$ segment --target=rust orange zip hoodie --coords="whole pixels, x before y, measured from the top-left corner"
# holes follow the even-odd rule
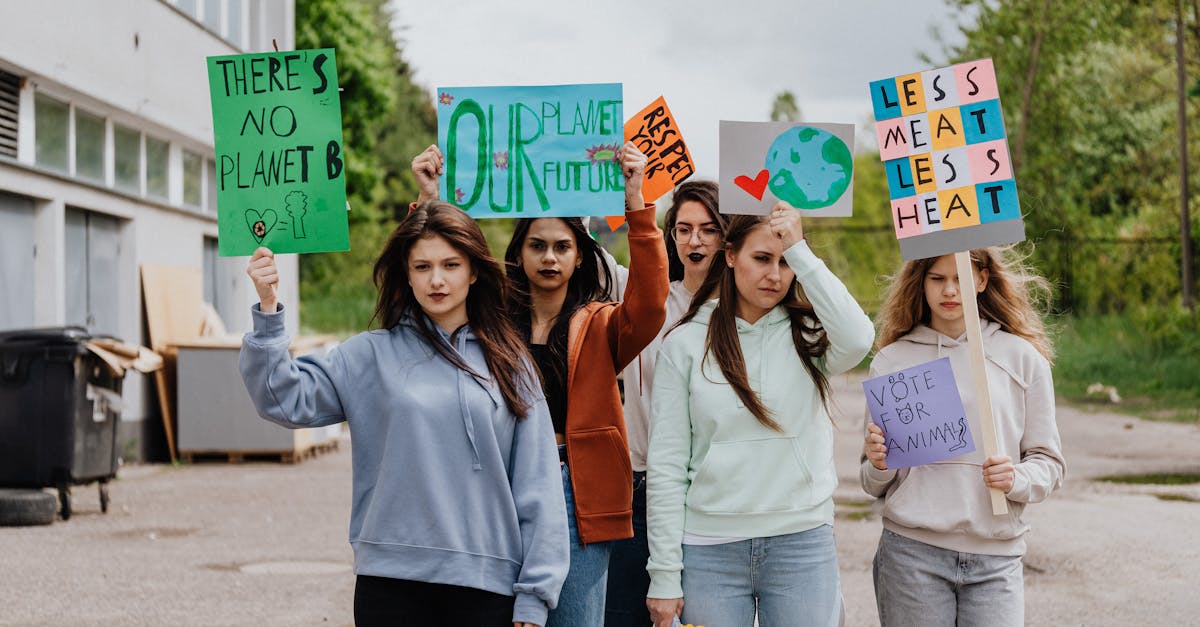
[[[621,401],[616,377],[656,336],[665,321],[668,284],[667,261],[662,231],[657,227],[655,205],[648,202],[645,209],[625,213],[629,225],[630,269],[624,300],[619,303],[590,303],[576,312],[569,323],[568,356],[566,446],[575,501],[575,514],[580,541],[584,544],[632,537],[632,472]]]

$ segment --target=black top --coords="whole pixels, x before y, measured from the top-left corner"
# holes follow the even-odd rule
[[[566,377],[567,369],[565,356],[556,356],[548,344],[531,344],[528,345],[533,358],[542,374],[544,395],[550,412],[555,433],[566,434],[567,405],[566,391],[567,385]]]

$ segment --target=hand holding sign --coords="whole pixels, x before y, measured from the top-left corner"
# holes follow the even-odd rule
[[[618,151],[617,159],[621,165],[621,169],[625,179],[625,193],[627,210],[635,210],[644,208],[644,203],[642,199],[642,190],[647,158],[632,142],[626,141]]]
[[[887,450],[886,441],[882,429],[873,422],[867,425],[868,432],[865,439],[864,450],[864,454],[876,469],[883,471],[889,469],[886,462]]]
[[[444,157],[435,143],[427,148],[413,159],[411,167],[417,181],[419,189],[418,203],[438,198],[440,176],[442,175],[444,166]]]
[[[259,247],[254,253],[247,267],[247,274],[252,280],[260,300],[260,310],[267,313],[273,313],[277,311],[277,292],[279,276],[277,267],[274,260],[274,253],[266,247]]]
[[[998,490],[1006,494],[1012,489],[1015,471],[1009,456],[1005,455],[997,455],[986,458],[983,464],[983,474],[985,483],[988,488]]]
[[[780,237],[785,250],[789,248],[796,243],[804,239],[803,229],[800,212],[783,201],[778,201],[772,211],[769,223],[769,227],[773,233]]]

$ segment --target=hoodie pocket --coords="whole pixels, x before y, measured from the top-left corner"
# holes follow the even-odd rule
[[[630,510],[632,503],[632,469],[627,446],[618,429],[613,426],[568,433],[570,453],[569,463],[576,508],[582,514],[586,515],[625,512]]]
[[[799,437],[713,442],[689,487],[686,500],[687,506],[695,511],[716,514],[759,513],[789,511],[811,507],[822,502],[832,494],[832,486],[825,485],[831,473],[821,472],[816,478],[801,457]]]
[[[883,516],[905,527],[928,529],[935,532],[961,534],[995,540],[1010,540],[1023,534],[1027,526],[1019,519],[1024,504],[1008,502],[1008,515],[994,516],[991,511],[990,496],[983,484],[979,464],[944,462],[910,468],[884,500]]]

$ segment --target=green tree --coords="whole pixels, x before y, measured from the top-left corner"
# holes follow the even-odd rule
[[[390,27],[392,15],[383,0],[296,0],[296,37],[298,49],[328,47],[336,48],[342,106],[351,251],[301,256],[301,320],[306,329],[325,332],[348,333],[366,328],[374,306],[373,265],[395,223],[407,210],[408,203],[416,197],[416,185],[409,168],[412,156],[436,139],[436,117],[429,94],[412,82],[411,69],[404,60]]]
[[[794,95],[791,91],[786,90],[776,95],[775,99],[772,105],[770,117],[772,121],[778,121],[799,122],[801,119],[801,112]]]
[[[1167,3],[1072,0],[952,0],[948,3],[959,12],[964,43],[944,48],[945,64],[991,56],[995,65],[1033,261],[1061,288],[1058,301],[1075,311],[1122,311],[1132,307],[1167,308],[1179,304],[1179,250],[1166,240],[1173,235],[1178,242],[1179,160],[1175,98],[1175,11]],[[1196,19],[1194,2],[1187,24],[1190,76],[1196,72]],[[1188,125],[1195,124],[1195,112],[1188,113]]]

